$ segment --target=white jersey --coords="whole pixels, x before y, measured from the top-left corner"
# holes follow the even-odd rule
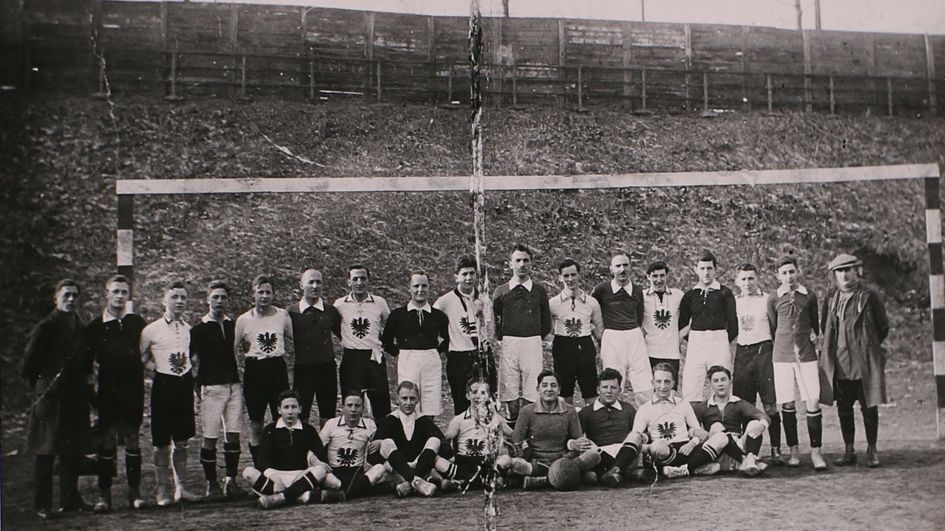
[[[680,305],[683,295],[680,290],[668,288],[663,292],[662,297],[651,288],[644,292],[644,314],[642,327],[644,332],[647,351],[650,357],[664,359],[680,359],[679,313]]]
[[[484,336],[488,337],[488,332],[493,321],[492,310],[492,304],[486,294],[480,293],[475,298],[471,295],[462,294],[457,288],[438,298],[432,306],[444,312],[448,318],[449,324],[449,347],[451,351],[471,351],[477,348],[474,340]]]
[[[370,293],[364,301],[357,301],[349,294],[336,300],[333,305],[339,312],[341,316],[341,341],[343,348],[357,350],[381,350],[380,336],[385,323],[391,312],[385,298]]]
[[[739,328],[737,339],[737,345],[751,345],[772,339],[767,312],[767,303],[768,295],[763,292],[756,295],[736,296],[736,306]]]
[[[181,376],[186,374],[191,370],[190,349],[190,325],[178,319],[169,322],[164,316],[147,325],[143,330],[140,337],[140,351],[144,353],[149,351],[155,363],[155,370],[159,373],[174,376]]]
[[[635,416],[632,431],[649,434],[650,440],[662,439],[669,443],[684,442],[690,440],[689,429],[699,427],[699,423],[691,404],[683,399],[672,396],[667,400],[660,400],[656,397],[640,406]]]
[[[285,356],[286,352],[285,340],[292,339],[292,328],[291,319],[287,311],[273,306],[275,313],[268,316],[259,316],[255,308],[244,313],[237,318],[235,325],[235,338],[237,345],[243,345],[243,352],[248,358],[264,358]]]
[[[455,434],[454,438],[457,455],[479,457],[485,455],[488,434],[484,428],[477,423],[470,410],[466,410],[452,419],[446,431],[447,437]],[[495,412],[491,425],[494,427],[499,426],[502,431],[506,430],[507,422],[501,415]]]
[[[376,432],[376,424],[372,419],[362,418],[358,425],[353,428],[348,426],[343,415],[327,421],[320,431],[320,437],[327,450],[328,464],[333,467],[363,467],[368,451],[368,446],[372,441]]]

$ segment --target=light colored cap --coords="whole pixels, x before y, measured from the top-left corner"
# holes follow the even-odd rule
[[[834,258],[827,266],[830,271],[834,271],[838,269],[863,265],[862,261],[856,257],[852,255],[844,253],[841,253]]]

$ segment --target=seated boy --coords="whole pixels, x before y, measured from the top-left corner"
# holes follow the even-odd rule
[[[364,397],[355,390],[347,390],[343,398],[343,414],[326,422],[320,432],[320,437],[327,450],[328,463],[331,467],[329,478],[333,476],[340,479],[342,498],[352,498],[362,496],[368,493],[373,485],[384,479],[387,474],[383,464],[377,464],[368,468],[366,459],[377,429],[375,422],[371,419],[363,417],[365,404]],[[323,491],[322,502],[327,501],[326,495],[332,491]]]
[[[253,491],[260,496],[259,504],[262,508],[267,509],[293,502],[308,503],[313,491],[323,484],[326,488],[337,489],[341,487],[340,481],[334,476],[329,476],[330,468],[325,464],[326,452],[317,430],[300,419],[299,395],[294,390],[285,390],[278,397],[280,418],[274,423],[267,425],[264,429],[256,461],[257,467],[247,467],[243,472],[243,476],[252,486]]]

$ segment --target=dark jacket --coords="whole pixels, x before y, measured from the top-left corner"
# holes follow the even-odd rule
[[[91,363],[85,354],[82,346],[83,324],[76,314],[56,310],[38,323],[31,332],[21,365],[21,373],[33,390],[33,401],[29,412],[29,422],[26,445],[26,452],[38,455],[82,455],[91,450],[90,409],[90,387]]]
[[[873,407],[886,402],[885,376],[885,353],[881,345],[882,341],[887,337],[890,327],[883,304],[876,293],[868,288],[860,287],[851,297],[847,311],[855,311],[856,315],[852,330],[849,331],[850,342],[848,346],[852,355],[864,361],[863,387],[867,407]],[[842,323],[838,322],[836,312],[840,296],[839,290],[833,289],[828,295],[822,318],[822,326],[824,333],[823,352],[819,361],[822,376],[820,403],[826,405],[832,405],[835,399],[834,394],[836,382],[837,339]]]

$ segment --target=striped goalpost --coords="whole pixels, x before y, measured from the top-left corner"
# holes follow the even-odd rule
[[[940,171],[937,164],[894,165],[812,169],[582,175],[518,176],[484,176],[481,181],[481,190],[488,191],[589,189],[662,187],[831,183],[866,181],[924,179],[926,227],[930,270],[929,285],[933,331],[933,372],[936,380],[937,434],[939,439],[945,438],[945,273],[943,269],[942,220],[940,202]],[[117,210],[116,259],[118,272],[134,282],[134,197],[145,195],[245,194],[250,193],[312,193],[381,192],[470,191],[470,177],[436,176],[430,177],[362,177],[174,179],[125,179],[116,181]],[[129,310],[134,303],[129,299]]]

